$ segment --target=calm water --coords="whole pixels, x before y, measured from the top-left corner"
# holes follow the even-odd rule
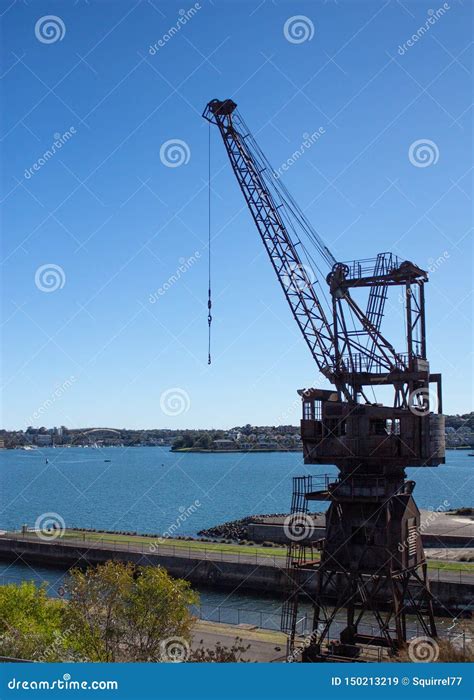
[[[51,512],[59,513],[68,526],[161,533],[175,522],[181,511],[198,500],[202,505],[179,526],[179,534],[194,535],[200,529],[250,514],[288,512],[291,498],[291,476],[306,474],[337,474],[334,467],[305,467],[300,453],[220,454],[173,454],[166,448],[74,448],[70,449],[47,449],[30,452],[18,450],[0,452],[0,529],[19,528],[23,522],[32,525],[41,514]],[[465,452],[449,451],[446,466],[433,469],[411,469],[407,476],[417,481],[416,498],[420,507],[434,509],[447,499],[452,508],[472,504],[472,481],[474,474],[474,460]],[[237,592],[201,590],[202,617],[229,622],[246,622],[277,629],[279,625],[281,604],[278,599]],[[0,584],[25,580],[46,581],[51,595],[57,595],[64,578],[64,571],[0,562]],[[301,616],[310,615],[310,606],[302,605]]]
[[[0,529],[19,528],[24,522],[31,526],[42,513],[52,512],[60,514],[67,526],[158,533],[166,531],[187,508],[198,500],[201,505],[179,525],[179,535],[194,535],[201,529],[226,521],[252,514],[289,512],[291,496],[291,476],[305,474],[337,474],[335,467],[302,465],[302,453],[219,454],[173,453],[167,448],[94,448],[44,449],[35,451],[9,450],[0,451]],[[450,508],[472,505],[472,489],[474,473],[474,459],[465,451],[448,451],[446,465],[435,468],[408,469],[408,477],[417,481],[415,496],[420,508],[435,509],[446,499]],[[325,504],[319,503],[316,508],[324,510]]]
[[[280,630],[282,601],[279,597],[241,592],[219,591],[204,588],[199,589],[200,605],[192,611],[201,619],[232,624],[245,623],[268,629]],[[12,583],[18,584],[25,580],[35,581],[37,585],[46,584],[50,596],[58,597],[67,574],[63,570],[34,566],[28,566],[0,561],[0,585]],[[312,610],[310,602],[302,600],[299,604],[297,633],[311,632]],[[459,624],[451,618],[437,618],[438,632],[442,635],[455,635],[459,633]],[[408,616],[407,621],[410,636],[422,633],[415,618]],[[344,614],[337,615],[333,634],[340,632],[345,626]],[[368,633],[376,631],[374,620],[372,624],[364,624],[363,631]]]

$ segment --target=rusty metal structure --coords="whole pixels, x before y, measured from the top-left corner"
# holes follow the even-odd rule
[[[444,462],[444,418],[442,414],[440,374],[431,374],[427,357],[424,288],[428,274],[415,264],[386,251],[369,260],[337,261],[305,216],[266,159],[231,99],[210,101],[202,116],[218,127],[234,173],[294,317],[318,367],[330,388],[300,390],[303,410],[301,429],[305,464],[337,466],[338,478],[325,475],[295,478],[289,527],[304,532],[290,542],[287,564],[288,590],[282,617],[282,627],[289,637],[289,653],[306,662],[362,658],[363,647],[380,646],[393,653],[407,640],[407,612],[414,613],[426,635],[437,636],[420,530],[420,514],[413,498],[414,482],[406,479],[406,467],[434,467]],[[301,647],[295,632],[303,580],[314,574],[316,582],[312,633]],[[311,536],[311,505],[323,501],[328,502],[325,539],[316,541]],[[391,317],[391,334],[401,346],[396,348],[381,330],[389,295],[394,290],[398,297]],[[385,403],[376,400],[375,391],[383,392]],[[368,634],[366,623],[378,631]]]

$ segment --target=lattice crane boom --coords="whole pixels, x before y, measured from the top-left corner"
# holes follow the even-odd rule
[[[424,271],[409,262],[400,263],[392,254],[381,254],[373,261],[338,262],[310,225],[282,183],[277,181],[271,168],[236,109],[236,103],[229,99],[222,101],[216,99],[209,102],[203,114],[204,118],[218,126],[234,173],[295,319],[321,373],[336,387],[339,396],[356,402],[364,384],[381,384],[381,374],[387,378],[386,384],[393,384],[393,377],[410,370],[410,347],[407,355],[399,353],[380,331],[387,286],[395,284],[409,284],[423,282],[426,278]],[[300,251],[308,252],[295,230],[299,224],[308,232],[319,255],[318,273],[313,276],[314,268],[303,261]],[[362,310],[350,293],[358,287],[370,287],[367,311]],[[320,281],[327,281],[330,291],[328,309],[324,308],[323,300],[328,304]],[[350,322],[356,327],[353,331],[349,326]],[[321,265],[327,268],[322,272]],[[314,259],[310,256],[311,266]]]
[[[234,172],[289,305],[321,373],[333,382],[334,339],[332,329],[321,303],[316,294],[307,270],[300,257],[279,212],[279,208],[263,179],[262,174],[245,141],[245,135],[238,130],[238,120],[232,117],[236,104],[228,100],[218,110],[215,102],[209,103],[204,114],[205,118],[218,125]]]

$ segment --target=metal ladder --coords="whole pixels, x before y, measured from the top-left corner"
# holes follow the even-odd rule
[[[308,560],[307,553],[308,545],[301,542],[291,540],[288,546],[285,570],[286,574],[285,597],[281,615],[281,628],[289,637],[288,650],[292,652],[298,617],[298,608],[301,580],[301,568]],[[305,495],[312,490],[312,477],[307,476],[293,478],[293,490],[291,508],[291,516],[298,514],[309,515],[308,502]]]

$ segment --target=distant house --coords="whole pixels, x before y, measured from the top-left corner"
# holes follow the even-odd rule
[[[233,440],[227,439],[217,439],[212,442],[212,447],[217,450],[222,450],[237,449],[237,445],[236,444]]]
[[[239,449],[245,450],[249,450],[253,449],[254,445],[255,444],[247,441],[240,440],[242,441],[239,441]]]
[[[259,442],[258,447],[262,449],[273,449],[278,448],[278,443],[272,440],[260,440],[259,438]]]
[[[52,444],[52,438],[51,434],[37,434],[35,438],[35,441],[38,446],[47,446]]]

